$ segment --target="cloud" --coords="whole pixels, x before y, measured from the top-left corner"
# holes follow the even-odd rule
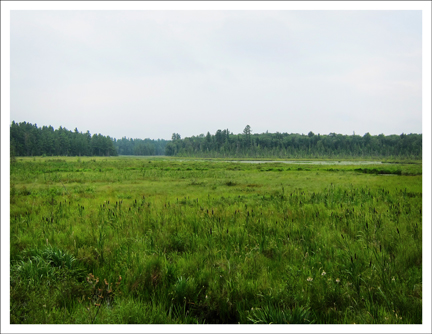
[[[368,97],[373,96],[381,96],[382,98],[391,99],[399,101],[408,99],[412,97],[421,98],[422,89],[421,80],[421,70],[418,65],[414,66],[400,61],[390,61],[384,58],[376,60],[369,61],[341,74],[327,77],[326,80],[335,84],[346,85],[352,88],[354,92]]]
[[[172,132],[179,132],[183,137],[224,128],[241,132],[247,123],[258,131],[305,132],[310,131],[351,133],[371,126],[372,116],[385,133],[398,131],[405,125],[412,127],[404,132],[421,132],[421,12],[393,11],[28,11],[12,13],[11,22],[11,120],[51,124],[51,120],[70,128],[78,127],[112,136],[170,138]],[[400,118],[389,120],[389,115],[397,111]],[[408,118],[413,121],[401,123]]]

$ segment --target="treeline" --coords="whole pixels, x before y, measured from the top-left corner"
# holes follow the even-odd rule
[[[209,133],[181,139],[178,134],[173,134],[173,140],[166,145],[166,155],[204,157],[233,157],[266,158],[336,158],[378,157],[399,158],[422,159],[422,134],[383,135],[372,136],[368,133],[362,136],[358,135],[346,135],[331,133],[327,135],[314,134],[310,132],[306,135],[301,134],[273,133],[252,134],[250,126],[246,126],[242,134],[235,135],[227,129],[218,131],[213,135]]]
[[[123,137],[122,139],[118,140],[114,139],[114,147],[116,148],[119,155],[143,155],[147,156],[160,155],[165,155],[165,149],[166,145],[169,141],[161,139],[156,140],[148,139],[135,139]]]
[[[95,134],[91,135],[89,131],[85,133],[79,132],[76,127],[74,131],[70,131],[60,126],[56,131],[52,126],[45,126],[38,128],[37,124],[33,124],[25,122],[17,123],[13,121],[10,127],[10,142],[11,156],[39,156],[43,155],[50,156],[106,156],[129,155],[165,155],[165,145],[170,141],[160,139],[156,140],[146,139],[133,139],[124,137],[119,140],[99,134]]]
[[[124,137],[119,140],[104,135],[78,132],[77,128],[72,132],[60,126],[56,131],[52,126],[44,126],[39,128],[34,124],[24,122],[18,123],[13,121],[10,127],[10,142],[11,156],[105,156],[128,155],[158,155],[204,157],[273,158],[338,158],[377,157],[422,159],[422,134],[383,135],[373,136],[368,133],[362,136],[358,135],[344,135],[332,133],[325,135],[315,134],[311,131],[306,135],[302,134],[274,133],[253,134],[249,125],[245,127],[243,133],[235,135],[227,129],[219,130],[213,135],[209,133],[182,139],[178,133],[174,133],[171,140],[133,139]]]
[[[91,135],[89,131],[85,133],[79,132],[76,127],[74,131],[70,131],[60,126],[56,131],[52,126],[44,126],[38,129],[37,124],[25,123],[27,122],[16,123],[13,121],[10,127],[10,144],[11,156],[39,156],[43,155],[50,156],[116,156],[117,152],[112,138],[98,134]]]

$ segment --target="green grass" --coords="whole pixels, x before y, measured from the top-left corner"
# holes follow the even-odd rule
[[[271,163],[261,164],[236,163],[214,160],[181,159],[158,157],[144,158],[130,157],[104,158],[18,158],[11,166],[10,199],[11,323],[90,323],[237,324],[285,323],[343,324],[354,323],[377,324],[420,324],[422,320],[422,162],[367,165],[331,165]]]

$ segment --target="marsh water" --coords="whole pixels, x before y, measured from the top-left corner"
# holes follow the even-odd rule
[[[324,161],[295,161],[289,160],[287,161],[232,161],[230,162],[241,163],[274,163],[295,164],[303,164],[334,165],[368,165],[381,164],[385,164],[385,163],[378,161]]]
[[[173,159],[169,156],[169,160],[175,160],[180,162],[187,161],[209,161],[220,162],[243,163],[257,164],[264,163],[272,163],[295,164],[299,164],[322,165],[378,165],[389,164],[389,163],[378,161],[364,161],[330,160],[307,160],[303,161],[299,160],[227,160],[223,161],[215,159],[216,160],[206,158],[202,159],[183,159],[181,158]],[[167,156],[152,156],[122,155],[121,157],[131,158],[135,158],[154,159],[166,160]]]

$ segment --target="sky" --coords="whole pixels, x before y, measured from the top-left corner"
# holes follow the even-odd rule
[[[119,139],[123,137],[133,138],[170,139],[173,133],[179,133],[182,138],[227,129],[235,134],[241,133],[246,125],[250,125],[253,133],[271,132],[306,133],[377,134],[422,133],[422,11],[418,10],[152,10],[12,10],[10,17],[10,122],[30,122],[39,126],[50,125],[93,134],[98,133]]]

